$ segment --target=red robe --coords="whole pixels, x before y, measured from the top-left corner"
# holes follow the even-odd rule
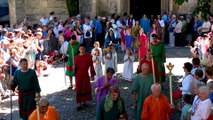
[[[139,46],[139,53],[138,51],[139,55],[140,60],[141,59],[145,57],[148,47],[148,43],[147,38],[145,34],[141,34],[143,35],[139,36],[138,41],[139,43],[137,44],[141,44]]]
[[[75,67],[76,75],[75,73],[76,87],[76,102],[79,103],[80,103],[92,100],[91,90],[90,77],[88,72],[90,69],[90,74],[93,78],[95,76],[95,72],[93,64],[92,57],[90,54],[86,54],[82,55],[77,55],[74,61],[75,65],[76,69]]]

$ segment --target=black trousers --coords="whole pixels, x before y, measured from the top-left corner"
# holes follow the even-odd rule
[[[182,46],[181,40],[182,34],[183,33],[175,33],[175,46],[178,47]]]

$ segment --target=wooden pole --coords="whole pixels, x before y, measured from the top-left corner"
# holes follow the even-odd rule
[[[170,82],[170,87],[169,85],[170,89],[170,104],[173,104],[172,91],[172,70],[174,66],[175,65],[170,62],[167,66],[167,67],[169,71],[169,76],[170,80],[169,78]]]
[[[63,55],[64,68],[64,78],[65,86],[67,86],[66,81],[66,75],[65,64],[65,60],[64,59],[66,55],[65,54],[65,49],[64,51],[65,47],[65,42],[63,40],[62,43],[63,47],[62,50],[63,48],[62,52],[64,56]]]
[[[36,98],[35,96],[36,105],[37,115],[37,120],[40,120],[40,116],[39,105],[39,99],[40,101],[39,94],[37,93],[35,94]]]
[[[150,36],[149,38],[150,33],[147,34],[148,42],[148,49],[150,49],[152,54],[151,59],[152,65],[153,79],[154,83],[156,83],[155,69],[154,64],[154,60],[153,55],[150,44]]]
[[[13,120],[13,112],[12,108],[13,110],[12,104],[13,106],[12,101],[12,90],[10,90],[10,110],[11,114],[10,112],[11,116],[10,114],[11,120]],[[9,65],[10,69],[10,73],[9,78],[10,84],[12,81],[12,65],[11,61],[12,63],[11,56],[9,60],[10,66]]]

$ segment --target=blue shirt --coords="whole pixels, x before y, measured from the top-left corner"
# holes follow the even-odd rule
[[[42,38],[45,38],[46,37],[48,33],[45,31],[46,32],[42,32]],[[43,45],[45,46],[43,47],[48,47],[48,41],[44,41]]]
[[[145,35],[146,34],[150,31],[151,27],[150,25],[150,21],[147,19],[142,18],[140,21],[140,25],[144,30]]]
[[[132,35],[127,35],[125,36],[126,48],[131,48],[133,46],[131,46],[133,43],[134,39]]]
[[[213,92],[211,92],[209,96],[210,99],[213,105]]]
[[[95,21],[95,25],[96,31],[95,32],[99,34],[103,33],[102,32],[102,25],[99,20],[97,20]]]

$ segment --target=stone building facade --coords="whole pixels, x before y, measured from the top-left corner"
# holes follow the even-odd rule
[[[53,11],[55,12],[55,16],[59,17],[59,19],[63,19],[68,18],[68,11],[66,3],[66,0],[8,0],[10,13],[10,22],[11,24],[18,23],[23,20],[23,18],[27,17],[31,19],[32,21],[36,22],[41,18],[42,14],[46,14],[48,16],[49,11]],[[110,15],[113,13],[123,14],[125,12],[130,13],[130,6],[131,0],[79,0],[79,13],[83,16],[89,16],[93,17],[97,15],[106,16]],[[173,0],[161,0],[160,5],[161,10],[168,11],[173,11],[177,13],[186,14],[190,14],[196,6],[197,0],[188,0],[188,3],[184,3],[182,6],[178,6],[173,3]],[[150,0],[152,1],[155,2],[155,0]],[[151,6],[146,6],[149,7],[153,7]]]

